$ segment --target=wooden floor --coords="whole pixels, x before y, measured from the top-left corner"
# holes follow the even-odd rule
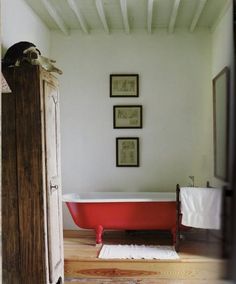
[[[220,249],[219,242],[216,238],[212,237],[206,239],[205,235],[197,235],[196,232],[189,232],[185,236],[185,240],[182,240],[179,254],[180,260],[107,260],[99,259],[98,256],[101,246],[95,246],[95,234],[89,230],[82,230],[78,231],[64,231],[64,238],[65,268],[65,283],[70,284],[106,284],[110,283],[137,284],[180,283],[227,283],[221,280],[224,274],[225,261],[220,258]],[[171,245],[171,237],[169,233],[153,231],[147,232],[139,232],[105,231],[103,238],[104,244],[141,244],[164,245]]]

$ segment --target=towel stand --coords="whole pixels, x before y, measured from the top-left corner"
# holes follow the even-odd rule
[[[176,235],[175,248],[176,252],[178,252],[180,247],[180,235],[181,219],[182,213],[181,215],[181,210],[180,205],[181,207],[180,196],[180,187],[178,183],[176,186],[176,217],[177,215],[176,222]],[[210,187],[210,183],[208,180],[206,183],[206,187],[211,188],[213,187],[211,185]]]
[[[222,240],[221,255],[224,259],[225,258],[229,257],[230,251],[231,250],[230,245],[232,242],[231,235],[232,237],[232,228],[231,223],[230,221],[232,217],[233,207],[232,197],[233,195],[233,191],[231,190],[226,186],[223,187],[222,206],[221,226],[222,230]],[[176,235],[175,250],[178,252],[180,248],[180,242],[181,214],[180,187],[178,183],[176,186],[176,217],[177,215],[176,222]],[[208,180],[206,183],[206,187],[211,188],[213,188]]]

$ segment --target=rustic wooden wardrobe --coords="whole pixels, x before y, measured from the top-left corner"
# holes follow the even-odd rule
[[[12,94],[2,94],[2,250],[3,284],[32,284],[63,283],[64,270],[62,219],[60,157],[59,99],[57,78],[38,66],[25,65],[27,66],[7,68],[3,73],[12,91]]]

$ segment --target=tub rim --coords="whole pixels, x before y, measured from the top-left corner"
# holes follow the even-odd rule
[[[104,203],[131,202],[176,202],[176,192],[172,191],[164,191],[162,192],[100,192],[78,193],[66,193],[62,195],[62,201],[64,202],[87,203]],[[130,196],[133,195],[133,197]],[[86,197],[87,194],[87,199]]]

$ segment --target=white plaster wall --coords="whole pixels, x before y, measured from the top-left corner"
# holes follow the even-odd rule
[[[50,31],[45,25],[26,3],[24,0],[1,0],[1,40],[3,55],[8,48],[15,43],[21,41],[28,41],[34,43],[39,49],[44,56],[49,56],[50,52]]]
[[[229,66],[233,70],[234,61],[233,60],[233,12],[232,14],[233,9],[233,5],[231,4],[228,9],[224,16],[222,17],[214,31],[212,35],[212,77],[215,77],[225,66]]]
[[[55,31],[52,36],[52,57],[57,58],[57,62],[64,72],[60,78],[61,110],[62,166],[63,192],[112,191],[174,191],[176,183],[185,184],[189,183],[188,175],[194,175],[197,184],[202,185],[212,177],[212,158],[210,154],[212,146],[212,109],[211,76],[211,38],[208,32],[191,33],[179,32],[170,34],[161,31],[154,35],[148,35],[139,33],[129,36],[117,33],[110,35],[97,34],[89,35],[83,35],[74,31],[68,38]],[[115,163],[115,138],[120,136],[136,136],[140,138],[140,168],[116,168]],[[143,129],[131,130],[126,130],[113,129],[113,115],[112,110],[114,104],[143,104]],[[110,73],[138,73],[140,77],[140,98],[109,98],[109,77]],[[71,218],[65,209],[64,214],[64,228],[73,228]]]
[[[213,178],[212,117],[212,102],[211,79],[226,65],[230,66],[233,78],[232,6],[231,6],[214,31],[212,37],[207,32],[191,33],[178,32],[170,35],[163,31],[151,36],[140,33],[130,36],[117,33],[110,35],[95,34],[86,36],[74,31],[68,38],[56,32],[52,32],[52,55],[57,61],[57,65],[64,70],[64,75],[59,78],[61,85],[61,115],[63,192],[108,191],[152,191],[175,190],[176,183],[187,184],[189,175],[195,175],[196,185],[203,185],[207,179],[219,185],[220,181]],[[1,40],[3,51],[16,42],[24,40],[35,43],[44,55],[50,56],[51,34],[47,27],[23,0],[1,0]],[[124,130],[112,129],[112,108],[114,104],[143,104],[143,129],[133,130]],[[115,168],[115,138],[120,136],[138,136],[140,140],[140,168]],[[109,77],[110,73],[138,73],[140,77],[140,98],[109,98]],[[65,228],[73,227],[69,214],[65,210]],[[231,92],[233,87],[231,82]]]
[[[234,97],[234,79],[233,81],[234,75],[234,56],[233,37],[234,39],[233,32],[233,7],[232,2],[231,4],[223,17],[222,17],[212,35],[212,79],[227,65],[230,69],[230,114],[232,114],[234,103],[235,98]],[[216,178],[214,178],[213,181],[214,185],[218,186],[222,186],[224,183]],[[232,138],[229,146],[231,155],[235,149],[232,149]],[[231,125],[230,132],[232,136],[234,130]],[[232,116],[230,120],[234,119]]]

